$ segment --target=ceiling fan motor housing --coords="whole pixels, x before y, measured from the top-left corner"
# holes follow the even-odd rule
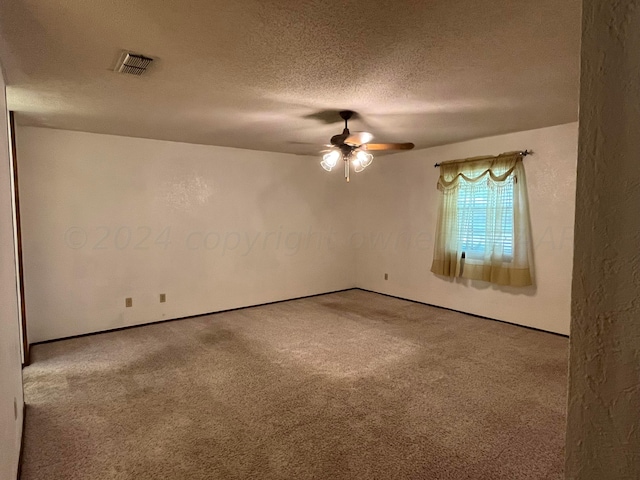
[[[355,147],[344,143],[338,147],[340,148],[342,154],[345,161],[348,161],[349,158],[353,152],[355,148]]]

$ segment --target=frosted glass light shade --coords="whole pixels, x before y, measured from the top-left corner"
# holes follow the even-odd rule
[[[357,151],[353,160],[354,168],[356,172],[360,172],[372,163],[373,159],[373,155],[364,151]]]
[[[371,164],[373,160],[373,155],[364,151],[358,151],[356,155],[356,156],[360,161],[361,165],[365,168]]]
[[[333,150],[323,155],[323,159],[320,163],[325,170],[330,171],[335,167],[338,161],[342,157],[341,153],[337,150]]]

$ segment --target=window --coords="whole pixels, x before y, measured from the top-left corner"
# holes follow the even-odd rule
[[[521,153],[515,152],[494,157],[484,157],[441,164],[438,189],[441,193],[432,266],[431,271],[438,275],[486,281],[502,285],[523,286],[532,284],[531,269],[532,259],[525,175]]]
[[[457,199],[458,217],[458,236],[461,250],[469,257],[482,257],[487,249],[499,250],[507,261],[513,257],[513,227],[514,223],[513,200],[513,177],[506,181],[499,199],[503,211],[498,228],[488,228],[488,221],[491,217],[489,200],[490,194],[490,186],[489,182],[483,182],[476,186],[466,181],[461,181]]]

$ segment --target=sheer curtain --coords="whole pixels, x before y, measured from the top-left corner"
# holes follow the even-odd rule
[[[514,152],[494,157],[479,157],[461,161],[441,163],[437,189],[441,191],[433,260],[431,271],[438,275],[481,280],[501,285],[522,286],[532,285],[532,252],[525,172],[520,152]]]

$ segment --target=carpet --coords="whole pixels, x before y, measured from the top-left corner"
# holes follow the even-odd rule
[[[27,408],[22,480],[179,479],[559,479],[563,477],[568,338],[358,290],[348,291],[36,345],[32,348],[32,365],[23,370]]]

